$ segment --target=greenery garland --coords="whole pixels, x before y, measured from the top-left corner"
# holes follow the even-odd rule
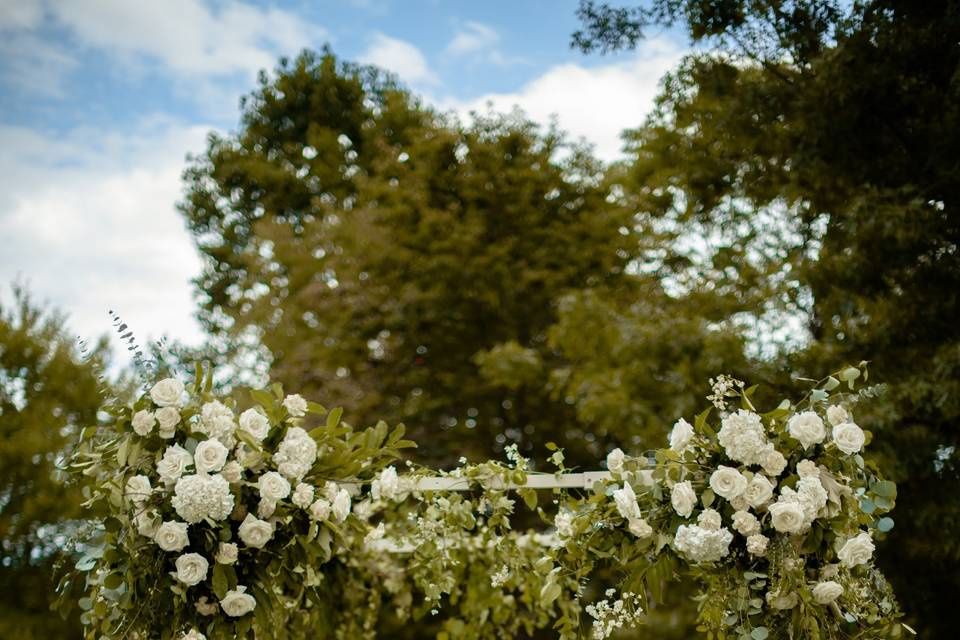
[[[854,389],[868,374],[864,362],[816,382],[797,404],[786,400],[763,414],[752,405],[753,389],[725,375],[713,380],[712,406],[692,421],[678,420],[667,447],[632,458],[615,449],[606,459],[612,477],[587,491],[556,490],[549,512],[539,505],[537,491],[524,487],[531,463],[508,446],[508,462],[466,463],[444,474],[460,478],[474,489],[465,493],[415,491],[417,478],[439,472],[412,468],[400,476],[393,464],[412,443],[383,423],[358,432],[341,421],[341,413],[283,392],[280,386],[250,391],[247,409],[213,391],[212,372],[198,367],[189,391],[176,377],[159,380],[130,407],[114,402],[102,408],[108,423],[85,429],[70,467],[81,479],[87,506],[100,515],[77,543],[80,558],[60,582],[61,605],[67,606],[78,590],[88,637],[182,640],[270,637],[281,627],[288,637],[374,638],[382,627],[414,621],[442,639],[510,637],[551,626],[564,638],[581,637],[587,625],[596,639],[643,621],[643,612],[673,578],[686,574],[700,581],[700,628],[708,638],[895,638],[904,634],[895,598],[873,561],[873,540],[891,529],[897,487],[859,454],[872,436],[853,421],[856,404],[877,394],[877,387]],[[518,496],[551,527],[545,532],[510,530]],[[593,603],[591,578],[602,574],[616,585]],[[563,473],[563,451],[555,449],[549,460]]]

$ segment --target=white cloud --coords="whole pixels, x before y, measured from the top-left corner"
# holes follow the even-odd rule
[[[389,37],[381,33],[375,33],[367,50],[358,57],[358,62],[375,65],[394,73],[401,79],[407,83],[425,85],[436,84],[440,81],[430,68],[424,56],[417,47],[405,41]]]
[[[451,109],[466,117],[470,111],[485,112],[489,103],[498,111],[508,111],[517,105],[534,121],[546,122],[555,115],[561,127],[574,136],[583,138],[594,145],[598,156],[608,161],[622,158],[620,133],[625,129],[639,126],[652,108],[661,77],[674,67],[687,51],[677,43],[666,39],[652,39],[644,42],[631,59],[597,67],[587,67],[572,63],[555,66],[513,93],[492,93],[468,100],[441,98],[432,101],[443,109]]]
[[[59,98],[64,98],[63,84],[67,74],[77,66],[77,60],[58,45],[42,39],[28,32],[13,32],[0,36],[0,58],[5,62],[0,67],[0,75],[3,79],[19,89],[36,96]]]
[[[33,28],[38,27],[44,12],[54,24],[67,28],[81,45],[105,50],[119,57],[120,62],[134,65],[145,60],[157,63],[173,73],[197,75],[225,75],[239,72],[248,73],[272,67],[278,54],[291,54],[305,46],[315,45],[326,34],[323,29],[290,12],[271,7],[263,8],[244,3],[212,4],[199,0],[165,0],[161,2],[130,2],[126,0],[74,0],[67,2],[48,0],[27,0],[16,4],[16,11],[3,9],[0,17],[12,27]]]
[[[449,54],[458,56],[480,51],[487,51],[495,47],[499,41],[499,34],[489,26],[478,22],[468,21],[463,26],[453,37],[446,49]]]
[[[161,118],[138,123],[137,132],[76,130],[61,138],[18,127],[0,127],[0,247],[0,289],[18,276],[25,279],[36,298],[49,301],[70,314],[70,330],[84,337],[96,337],[110,330],[108,310],[115,309],[136,332],[141,342],[164,335],[196,344],[201,340],[201,330],[194,318],[190,279],[200,272],[200,261],[174,203],[180,198],[184,154],[203,150],[208,126],[184,126]]]

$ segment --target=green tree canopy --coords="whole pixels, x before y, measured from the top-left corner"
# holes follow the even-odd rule
[[[0,638],[31,640],[43,637],[79,637],[79,627],[75,620],[66,623],[49,611],[54,585],[51,568],[81,514],[82,495],[72,487],[64,484],[64,475],[56,468],[83,426],[96,423],[96,414],[101,398],[97,373],[103,355],[99,347],[87,360],[80,357],[74,341],[64,333],[64,317],[33,302],[24,288],[15,284],[11,304],[0,309],[0,487]]]

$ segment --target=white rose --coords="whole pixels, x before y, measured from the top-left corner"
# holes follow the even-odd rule
[[[778,531],[788,533],[796,533],[802,530],[805,525],[805,520],[803,508],[798,502],[789,502],[779,501],[768,508],[771,515],[771,522],[774,528]]]
[[[787,610],[796,606],[799,601],[798,595],[794,592],[784,595],[776,595],[772,592],[767,592],[766,597],[767,602],[773,609],[782,610]]]
[[[818,604],[827,605],[836,600],[844,591],[843,586],[834,581],[825,581],[819,583],[813,587],[812,592],[814,599]]]
[[[751,513],[747,511],[738,511],[733,514],[732,528],[742,534],[745,538],[760,532],[760,524],[756,517]]]
[[[788,421],[787,429],[788,428],[789,435],[800,442],[802,446],[806,449],[815,444],[822,442],[826,436],[826,430],[823,420],[815,412],[807,411],[802,413],[793,415]]]
[[[573,537],[574,533],[575,533],[573,525],[574,517],[572,513],[568,511],[561,511],[556,515],[554,523],[558,535],[563,538]]]
[[[242,479],[243,468],[238,461],[234,460],[225,464],[220,474],[231,484],[238,484]]]
[[[327,519],[331,512],[331,503],[324,499],[318,499],[310,506],[310,514],[312,518],[318,521],[322,521]]]
[[[767,537],[761,534],[755,534],[747,537],[747,551],[751,554],[757,556],[764,556],[766,552],[769,540]]]
[[[261,499],[273,502],[285,499],[289,496],[291,489],[289,481],[277,472],[271,471],[260,476],[258,486]]]
[[[838,558],[845,567],[850,568],[869,562],[875,549],[875,546],[868,532],[861,532],[860,534],[846,541],[846,542],[837,554]]]
[[[257,410],[253,408],[245,410],[240,416],[239,421],[240,429],[251,435],[258,442],[263,441],[269,433],[270,425],[268,418]]]
[[[221,606],[227,615],[233,617],[239,617],[247,614],[254,610],[256,603],[255,599],[250,595],[245,593],[247,587],[243,586],[238,586],[236,590],[229,590],[221,601]]]
[[[729,501],[731,505],[735,511],[744,511],[749,508],[749,504],[743,494],[734,498]]]
[[[134,523],[137,528],[138,533],[143,536],[148,538],[153,539],[159,529],[160,521],[157,511],[145,511],[138,514],[134,517]]]
[[[211,616],[217,614],[219,610],[219,604],[212,602],[208,602],[208,598],[206,596],[202,596],[196,601],[195,606],[196,609],[199,614],[205,616]]]
[[[620,448],[616,448],[607,454],[606,461],[608,470],[612,473],[618,473],[616,474],[623,473],[625,456],[623,452]]]
[[[641,517],[639,506],[637,502],[636,496],[629,483],[624,482],[623,488],[613,492],[613,497],[619,514],[626,520],[633,520]]]
[[[173,445],[166,449],[162,459],[157,465],[157,472],[163,482],[169,485],[175,483],[193,463],[193,458],[189,452],[179,445]]]
[[[650,536],[654,533],[652,527],[642,518],[637,518],[629,521],[629,531],[635,536],[639,538],[645,538]]]
[[[306,413],[308,406],[306,400],[297,394],[285,396],[283,401],[283,405],[291,416],[296,417],[302,417]]]
[[[743,494],[747,487],[748,483],[747,479],[735,468],[719,465],[716,470],[712,473],[709,482],[710,486],[714,493],[728,500],[735,498]]]
[[[155,413],[155,416],[159,424],[159,429],[158,433],[161,438],[168,439],[172,438],[181,419],[179,411],[176,407],[169,406],[158,409]]]
[[[778,476],[783,472],[787,465],[787,461],[781,453],[772,448],[772,446],[764,455],[761,465],[766,473],[772,476]]]
[[[294,490],[291,501],[297,506],[303,509],[308,508],[313,501],[315,490],[313,486],[306,483],[299,483]]]
[[[722,525],[722,519],[720,513],[713,509],[707,508],[702,511],[698,517],[698,525],[703,529],[709,531],[719,531]]]
[[[197,629],[193,629],[182,636],[180,640],[206,640],[206,636]]]
[[[227,542],[221,542],[215,559],[218,564],[231,565],[237,561],[239,549],[235,543]]]
[[[161,524],[154,536],[154,540],[161,549],[168,552],[180,551],[189,544],[188,531],[188,524],[180,522],[168,521]]]
[[[219,440],[210,439],[200,442],[197,446],[194,452],[194,461],[197,471],[203,473],[213,473],[222,469],[226,461],[229,451]]]
[[[815,462],[806,459],[799,462],[796,466],[797,473],[801,478],[814,477],[819,478],[820,472]]]
[[[347,518],[350,513],[351,507],[351,499],[349,494],[345,489],[341,489],[337,494],[332,504],[331,511],[337,521],[342,522]]]
[[[857,453],[862,449],[865,441],[865,433],[859,426],[851,422],[847,422],[834,427],[833,432],[833,439],[838,448],[844,453],[850,455]]]
[[[155,416],[152,412],[145,410],[140,410],[132,417],[132,428],[139,436],[147,436],[152,430],[156,422]]]
[[[693,428],[685,419],[681,418],[674,424],[669,437],[670,449],[678,452],[682,452],[686,450],[692,441],[694,434]]]
[[[671,504],[679,516],[686,518],[690,516],[697,501],[697,496],[691,485],[690,481],[684,481],[675,484],[672,489],[671,494]]]
[[[259,518],[268,519],[273,515],[278,503],[268,500],[261,499],[258,504],[257,514]]]
[[[136,505],[143,505],[150,497],[152,490],[151,484],[149,478],[144,475],[136,475],[129,478],[125,486],[125,497]]]
[[[832,426],[837,426],[849,421],[849,415],[846,409],[840,405],[833,405],[828,408],[826,413],[828,420]]]
[[[240,526],[238,532],[240,538],[248,547],[257,548],[261,548],[269,542],[273,535],[274,529],[271,523],[259,519],[248,513]]]
[[[178,557],[175,563],[176,569],[175,577],[188,586],[193,586],[204,580],[206,577],[209,565],[207,560],[199,554],[195,553],[188,553]]]
[[[155,404],[161,407],[174,406],[180,406],[181,399],[184,391],[184,386],[179,380],[172,378],[167,378],[156,383],[151,389],[149,393]]]
[[[384,499],[391,500],[396,498],[399,493],[399,478],[395,468],[391,466],[383,469],[379,477],[375,482],[375,490],[374,499]]]
[[[772,500],[773,495],[774,485],[764,476],[758,473],[754,475],[748,484],[743,496],[750,507],[757,509],[762,507]]]

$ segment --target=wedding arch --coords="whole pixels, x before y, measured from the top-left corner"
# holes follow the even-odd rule
[[[355,429],[342,421],[342,413],[284,392],[280,385],[227,397],[214,392],[212,370],[198,366],[194,375],[155,380],[131,407],[112,400],[102,407],[103,424],[85,428],[70,463],[93,517],[75,542],[79,558],[58,584],[63,606],[78,598],[87,637],[183,640],[274,637],[278,628],[291,637],[374,637],[382,612],[413,622],[445,611],[439,638],[495,638],[553,628],[560,638],[606,637],[619,628],[640,624],[650,601],[660,600],[664,583],[683,573],[699,580],[699,628],[707,638],[896,638],[913,631],[901,623],[895,596],[873,561],[874,541],[891,529],[897,487],[860,453],[872,437],[854,419],[875,394],[863,362],[816,381],[803,379],[804,395],[765,411],[753,406],[753,388],[724,375],[712,380],[711,406],[694,418],[677,420],[666,447],[629,457],[617,448],[606,457],[606,471],[571,472],[559,448],[548,458],[556,473],[533,472],[515,446],[506,448],[507,461],[466,462],[442,472],[397,462],[414,443],[404,439],[404,426]],[[519,498],[546,521],[542,531],[513,531],[510,522]],[[614,576],[613,587],[594,595],[589,581],[600,572]],[[544,489],[552,492],[548,505],[537,504]]]

